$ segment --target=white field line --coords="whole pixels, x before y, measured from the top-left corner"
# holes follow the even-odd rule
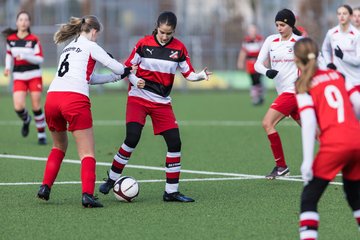
[[[241,174],[237,173],[214,172],[206,171],[188,170],[182,169],[181,172],[183,173],[187,173],[203,175],[214,175],[218,176],[235,177],[228,180],[249,179],[265,179],[264,176],[258,175]],[[0,154],[0,158],[7,159],[27,160],[34,161],[46,161],[47,158],[16,155]],[[127,164],[126,167],[130,168],[161,171],[165,171],[165,168],[161,167],[156,167],[140,165],[135,165]],[[297,178],[298,176],[295,176],[296,178],[294,178],[290,177],[280,177],[276,180],[293,181],[298,182],[302,182],[302,179]],[[81,164],[81,161],[77,160],[65,159],[63,161],[64,163]],[[101,166],[111,166],[111,163],[101,162],[97,162],[96,165]],[[343,185],[339,182],[331,182],[331,184],[338,185]],[[206,180],[199,178],[199,180],[191,180],[194,181],[209,181],[211,180]],[[186,179],[181,179],[181,181],[186,181]],[[225,178],[221,180],[226,180]]]
[[[236,126],[240,127],[247,126],[261,127],[262,125],[261,121],[243,121],[223,120],[178,120],[178,124],[181,126],[202,126],[206,127],[213,126],[232,127]],[[125,121],[121,120],[96,120],[93,122],[94,126],[118,126],[125,125]],[[17,126],[22,124],[22,122],[17,120],[13,121],[9,121],[3,120],[1,121],[0,122],[0,126]],[[297,126],[297,125],[294,121],[286,119],[282,121],[281,125],[284,126]],[[145,126],[147,126],[151,127],[152,126],[148,124]]]
[[[251,179],[253,178],[237,177],[228,177],[224,178],[204,178],[184,179],[180,179],[180,182],[190,182],[209,181],[220,181],[239,180]],[[6,183],[1,183],[0,181],[0,186],[14,186],[33,185],[40,185],[43,183],[39,182],[26,182]],[[152,183],[165,182],[165,179],[154,179],[150,180],[136,180],[140,183]],[[58,185],[78,184],[81,184],[81,181],[67,181],[57,182],[57,181],[53,184]],[[96,181],[97,184],[103,183],[103,181]]]

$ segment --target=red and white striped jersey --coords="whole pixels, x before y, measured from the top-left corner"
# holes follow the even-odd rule
[[[274,79],[275,86],[277,91],[279,95],[284,92],[295,93],[294,83],[298,77],[299,71],[294,61],[294,45],[298,39],[302,37],[294,34],[288,39],[290,40],[283,41],[280,34],[274,34],[267,37],[262,47],[256,62],[255,65],[255,70],[261,74],[266,75],[266,71],[270,70],[264,66],[264,62],[268,59],[270,60],[271,68],[278,71],[278,73]]]
[[[339,72],[332,70],[318,70],[312,79],[309,94],[298,94],[297,99],[300,116],[302,112],[309,108],[314,110],[319,128],[321,132],[320,137],[320,143],[322,147],[326,146],[330,146],[330,148],[341,148],[352,147],[359,148],[358,142],[358,137],[360,134],[360,126],[355,114],[352,104],[349,97],[356,89],[350,81],[344,79]],[[356,144],[356,146],[352,146],[352,143]],[[307,142],[306,140],[302,142]]]
[[[194,72],[187,50],[184,44],[176,38],[172,38],[167,44],[163,45],[159,43],[154,35],[149,35],[139,40],[129,57],[125,63],[126,66],[138,65],[136,76],[145,80],[146,84],[144,89],[138,89],[130,84],[129,89],[129,96],[139,97],[153,102],[164,103],[170,103],[171,99],[169,95],[171,91],[175,76],[177,67],[185,78],[188,77],[191,72]]]
[[[29,34],[24,38],[19,38],[16,33],[15,33],[8,36],[6,40],[7,41],[6,46],[6,53],[10,60],[12,58],[13,66],[13,80],[29,80],[35,78],[41,77],[42,73],[39,64],[34,64],[25,60],[17,60],[16,57],[21,55],[25,55],[38,56],[43,58],[43,54],[41,45],[39,40],[37,36],[33,34]],[[11,61],[4,60],[6,61],[5,69],[11,69]]]
[[[260,50],[264,41],[262,36],[260,35],[256,35],[255,38],[253,38],[249,36],[245,36],[245,37],[242,43],[242,48],[246,53],[246,57],[247,59],[252,58],[257,58],[260,52]]]
[[[80,35],[80,36],[69,43],[63,50],[60,57],[56,75],[49,88],[48,92],[77,92],[89,96],[89,81],[95,67],[97,61],[101,63],[106,67],[110,66],[115,61],[118,65],[118,70],[117,74],[123,74],[123,66],[108,55],[106,51],[95,42],[89,40],[85,37]],[[111,70],[115,72],[112,68]]]
[[[347,32],[343,32],[339,25],[329,30],[327,33],[322,46],[322,52],[324,57],[327,64],[333,62],[336,66],[338,71],[344,74],[347,79],[351,81],[355,85],[360,85],[360,33],[355,27],[350,24],[349,28]],[[342,50],[344,54],[343,59],[338,58],[334,54],[334,49],[338,46]]]

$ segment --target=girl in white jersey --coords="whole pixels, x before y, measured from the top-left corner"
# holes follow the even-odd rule
[[[357,7],[353,9],[353,15],[352,22],[355,27],[359,32],[360,30],[360,7]]]
[[[94,139],[92,125],[92,119],[89,96],[89,84],[100,84],[117,81],[121,78],[120,74],[127,75],[132,67],[126,68],[107,54],[96,42],[96,40],[101,29],[101,24],[95,16],[86,16],[82,18],[71,17],[68,23],[61,26],[54,36],[55,43],[58,44],[70,39],[74,38],[63,50],[60,57],[58,69],[56,75],[49,88],[45,105],[45,111],[46,121],[52,136],[53,142],[53,147],[49,154],[45,169],[43,181],[38,194],[39,199],[49,200],[50,192],[52,186],[58,173],[67,149],[68,143],[67,130],[71,132],[75,139],[79,156],[81,160],[82,204],[85,207],[102,207],[103,205],[93,196],[96,178],[95,173],[95,164]],[[98,75],[93,72],[96,62],[99,62],[106,67],[110,69],[113,73],[109,75]]]
[[[293,47],[295,43],[300,37],[301,33],[295,26],[296,19],[292,11],[284,9],[276,13],[275,22],[279,34],[275,34],[270,36],[265,40],[255,64],[255,70],[260,73],[266,75],[268,78],[273,79],[279,96],[274,101],[265,115],[263,119],[263,127],[267,134],[275,161],[276,165],[271,172],[266,178],[270,179],[274,179],[279,176],[284,176],[290,173],[285,160],[281,141],[280,137],[275,128],[276,125],[285,117],[290,115],[293,119],[299,123],[299,116],[297,112],[297,106],[294,88],[294,83],[298,76],[298,70],[294,62],[294,58]],[[269,59],[271,68],[265,67],[264,62]]]
[[[355,87],[360,91],[360,33],[351,23],[351,18],[353,13],[352,8],[348,5],[341,5],[337,10],[337,15],[339,24],[328,31],[325,38],[322,46],[322,50],[323,56],[328,67],[332,69],[337,70],[343,74],[347,80],[350,80]]]

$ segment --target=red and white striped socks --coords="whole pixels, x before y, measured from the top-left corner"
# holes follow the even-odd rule
[[[166,181],[165,190],[167,193],[171,193],[179,191],[178,190],[181,165],[180,161],[181,159],[181,152],[167,152],[166,159],[166,169],[165,167],[166,175]]]
[[[300,240],[316,240],[318,236],[319,216],[318,212],[308,211],[300,214],[300,226],[299,230],[300,234]]]
[[[109,172],[109,178],[115,181],[115,180],[119,179],[124,168],[128,162],[134,149],[135,148],[131,148],[124,143],[123,143],[120,148],[118,152],[119,153],[116,153],[113,159],[112,166]]]

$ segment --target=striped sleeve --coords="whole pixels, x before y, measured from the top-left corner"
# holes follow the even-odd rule
[[[191,63],[189,55],[187,50],[185,46],[183,48],[181,59],[182,60],[179,64],[179,67],[182,74],[186,79],[192,71],[193,73],[194,71],[194,69]]]
[[[43,57],[43,53],[42,46],[39,40],[38,38],[34,47],[34,51],[36,57],[37,56]]]
[[[128,58],[125,62],[125,66],[127,66],[129,67],[133,65],[139,65],[141,61],[141,57],[140,53],[142,45],[142,40],[140,40],[133,49],[129,57]]]

